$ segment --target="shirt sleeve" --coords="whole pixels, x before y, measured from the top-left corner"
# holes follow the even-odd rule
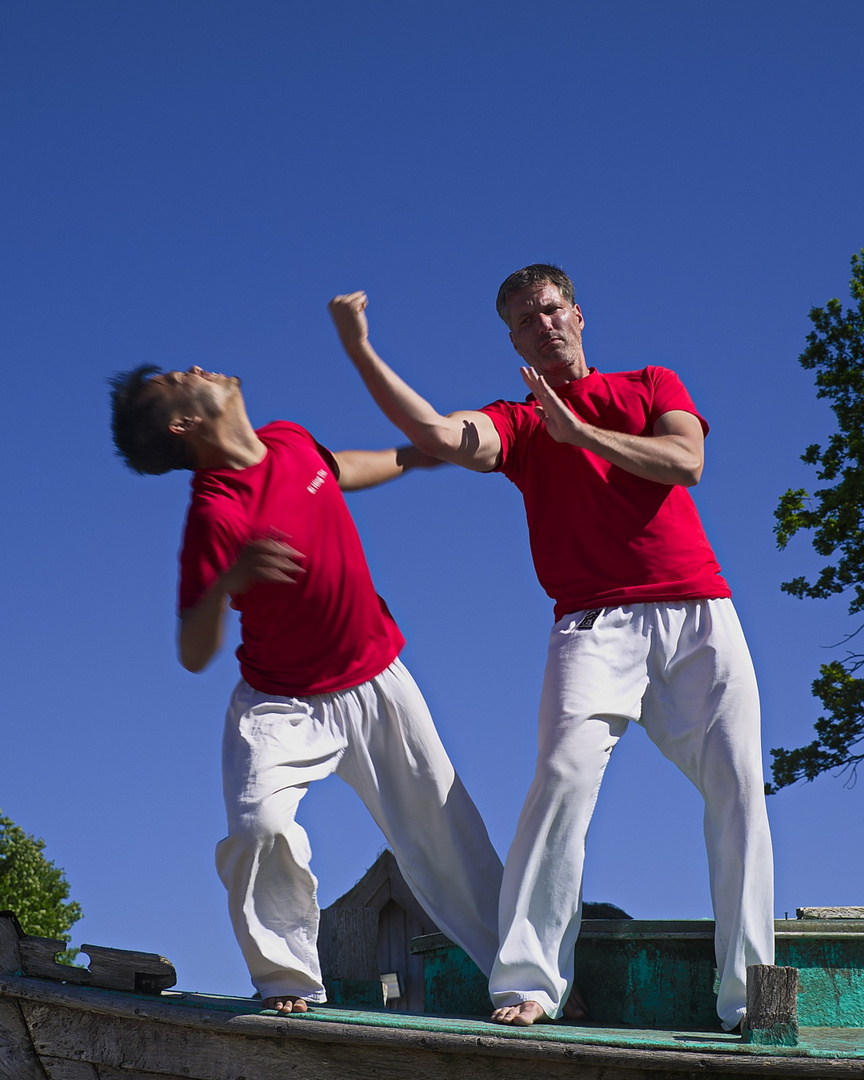
[[[240,529],[230,527],[229,523],[208,513],[193,502],[188,512],[180,558],[180,574],[178,596],[178,608],[180,613],[195,607],[213,585],[219,576],[235,562],[243,545],[248,538]]]
[[[312,445],[327,467],[337,479],[339,474],[338,466],[333,454],[329,449],[318,442],[311,433],[300,425],[289,421],[275,421],[258,431],[259,436],[265,435],[270,439],[277,439],[282,444],[290,447],[290,442],[286,442],[286,436],[295,439],[299,436],[303,441]]]
[[[328,449],[320,444],[310,436],[316,450],[328,468],[338,480],[339,474],[339,468],[332,452]]]
[[[646,369],[652,381],[654,390],[650,419],[654,422],[664,414],[671,411],[684,411],[693,414],[700,422],[704,435],[708,435],[709,425],[697,409],[688,392],[677,374],[669,369],[658,367],[650,367]]]
[[[521,421],[524,410],[515,402],[500,399],[478,410],[489,416],[495,427],[501,441],[501,459],[497,469],[508,475],[514,449],[521,426]]]

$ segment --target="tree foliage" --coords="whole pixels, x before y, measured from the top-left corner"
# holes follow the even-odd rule
[[[69,942],[70,938],[68,931],[82,916],[81,908],[76,902],[68,900],[70,888],[62,869],[58,868],[42,854],[46,842],[27,834],[9,818],[0,814],[0,909],[14,911],[25,933]],[[71,962],[79,950],[67,950],[57,958],[63,962]]]
[[[813,549],[827,560],[812,581],[800,575],[780,587],[797,598],[826,598],[836,594],[848,595],[850,615],[864,612],[864,249],[852,258],[851,296],[856,306],[845,310],[836,298],[809,313],[814,328],[807,336],[807,347],[799,359],[803,367],[814,370],[818,397],[828,399],[839,426],[824,447],[812,443],[800,458],[817,469],[817,480],[826,484],[810,493],[803,489],[787,490],[775,511],[777,544],[782,550],[799,531],[810,532]],[[824,771],[837,768],[853,776],[864,755],[864,680],[856,674],[864,665],[864,656],[849,649],[845,657],[823,665],[811,688],[826,710],[815,723],[816,738],[808,745],[790,750],[772,749],[774,784],[767,789],[773,791],[802,779],[811,780]]]

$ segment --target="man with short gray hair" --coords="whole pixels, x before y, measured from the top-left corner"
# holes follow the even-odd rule
[[[502,471],[523,494],[536,575],[556,605],[540,708],[537,768],[506,863],[499,913],[501,944],[489,983],[498,1022],[522,1025],[561,1015],[580,1020],[588,1011],[573,987],[573,956],[580,925],[585,838],[609,755],[631,721],[640,723],[661,751],[695,784],[705,800],[704,823],[720,976],[717,1010],[725,1030],[737,1029],[745,1014],[747,965],[773,963],[773,890],[771,845],[764,800],[757,687],[749,653],[724,580],[687,489],[702,477],[704,436],[708,428],[676,374],[660,366],[607,374],[587,365],[581,339],[585,321],[569,278],[559,267],[535,263],[506,278],[496,299],[530,393],[527,401],[497,401],[479,410],[440,415],[383,362],[369,343],[364,292],[336,297],[329,307],[344,347],[384,414],[422,451],[478,472]]]

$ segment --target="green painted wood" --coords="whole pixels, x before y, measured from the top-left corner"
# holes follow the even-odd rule
[[[334,1005],[340,1005],[360,1009],[383,1009],[385,1005],[383,989],[383,985],[380,979],[332,978],[325,978],[324,983],[328,1001]]]
[[[716,1028],[716,972],[713,941],[714,925],[711,920],[585,920],[576,951],[576,979],[589,1005],[592,1022],[696,1031]],[[864,1026],[864,920],[776,920],[776,964],[799,969],[798,1023],[802,1027],[853,1028]],[[426,1012],[437,1015],[488,1015],[491,1007],[484,978],[469,958],[442,933],[416,939],[411,950],[424,956],[426,971]]]
[[[777,936],[776,964],[798,968],[799,974],[798,1019],[800,1025],[818,1027],[854,1027],[864,1025],[864,932],[851,932],[845,935],[835,930],[826,932],[813,931]]]

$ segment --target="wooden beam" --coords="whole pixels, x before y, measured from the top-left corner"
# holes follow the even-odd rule
[[[170,961],[157,954],[108,948],[85,944],[80,947],[90,958],[89,969],[92,977],[89,985],[110,989],[158,994],[176,984],[176,971]]]
[[[176,984],[176,972],[171,962],[157,954],[108,948],[85,944],[80,949],[90,957],[89,968],[57,963],[56,956],[68,947],[67,943],[58,940],[26,935],[18,940],[22,973],[28,977],[45,978],[80,985],[142,993],[158,993]]]

